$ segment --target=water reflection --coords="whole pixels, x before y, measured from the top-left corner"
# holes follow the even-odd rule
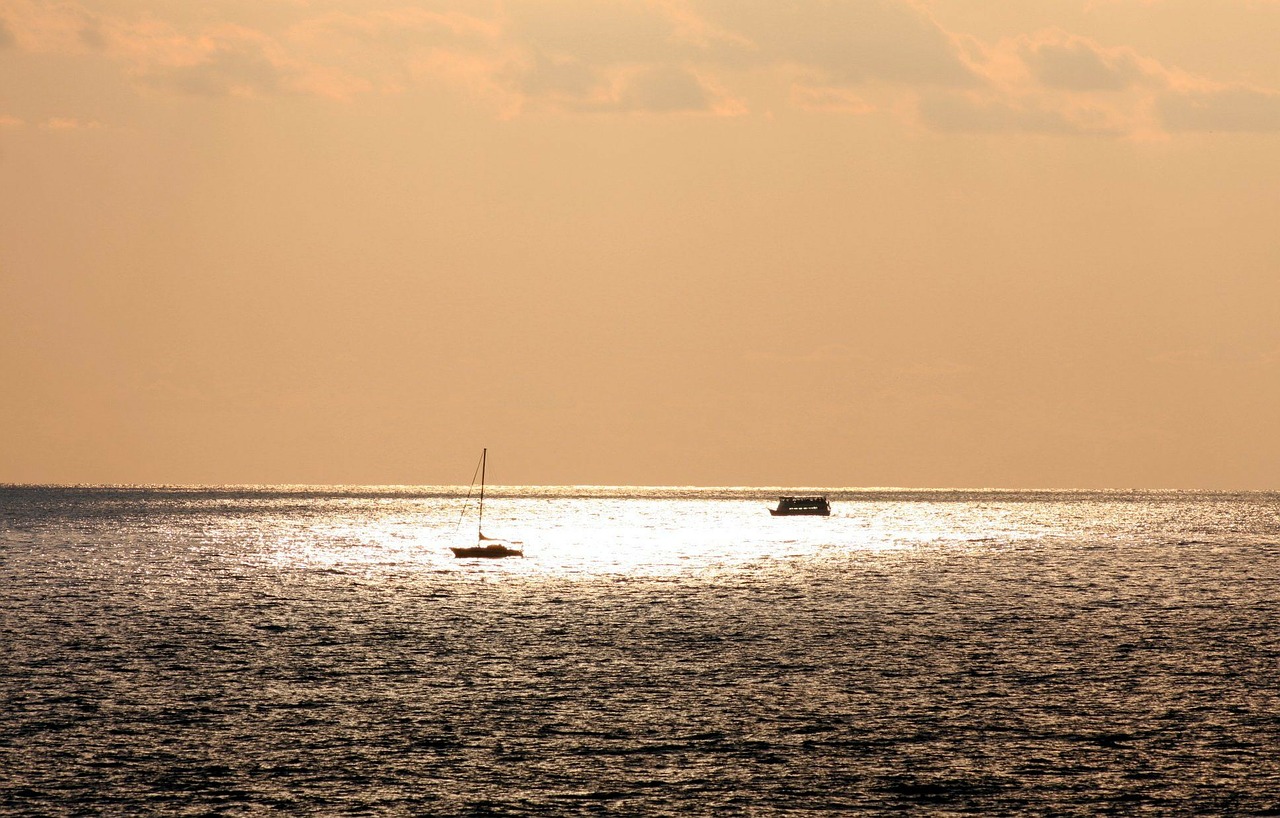
[[[0,766],[0,803],[21,814],[272,811],[324,814],[760,814],[908,812],[962,814],[1270,814],[1280,785],[1274,753],[1280,534],[1276,497],[833,491],[831,518],[770,518],[775,492],[755,490],[500,489],[485,529],[526,541],[530,557],[492,562],[455,560],[446,546],[475,532],[458,521],[461,500],[450,490],[53,490],[16,497],[0,488],[0,635],[10,647],[0,677],[7,765]]]
[[[525,541],[527,557],[493,561],[454,559],[448,546],[475,542],[474,516],[464,514],[464,491],[452,487],[331,489],[242,487],[234,489],[85,490],[61,534],[78,531],[83,549],[98,548],[100,526],[107,521],[119,531],[112,545],[154,551],[151,564],[182,572],[221,560],[279,570],[330,570],[372,575],[405,573],[463,578],[506,576],[585,579],[615,575],[638,577],[687,576],[740,569],[783,571],[799,565],[832,566],[867,560],[958,558],[1011,549],[1035,549],[1063,541],[1115,547],[1142,540],[1205,543],[1227,534],[1247,540],[1253,531],[1276,525],[1276,505],[1232,496],[977,492],[912,492],[815,490],[833,497],[832,517],[772,517],[766,512],[779,492],[767,489],[617,488],[495,488],[486,510],[485,533]]]
[[[890,521],[860,515],[785,519],[770,518],[760,503],[750,501],[571,498],[513,498],[486,510],[485,533],[525,541],[527,557],[496,561],[456,560],[447,547],[474,541],[475,528],[457,524],[458,504],[403,500],[391,507],[336,508],[314,514],[301,523],[296,514],[253,513],[252,524],[206,531],[206,537],[253,553],[278,567],[303,566],[373,570],[379,567],[531,575],[593,576],[606,574],[659,575],[690,572],[781,558],[813,559],[832,549],[891,550],[944,536],[940,527],[905,534]]]
[[[281,510],[255,503],[229,516],[221,506],[205,520],[204,539],[278,567],[311,567],[365,572],[413,570],[463,575],[591,578],[606,575],[661,576],[767,565],[781,560],[817,563],[931,550],[951,557],[1009,547],[1034,547],[1037,543],[1089,533],[1101,542],[1113,536],[1143,534],[1150,504],[1119,502],[1105,505],[1079,500],[1033,503],[993,496],[986,502],[922,499],[903,501],[838,499],[832,517],[770,517],[766,495],[734,496],[731,490],[669,490],[655,498],[653,489],[572,489],[503,489],[486,508],[485,533],[524,541],[527,557],[502,560],[457,560],[447,547],[475,541],[474,518],[464,515],[461,497],[419,496],[311,498],[303,511],[292,496]],[[1150,521],[1151,530],[1167,531],[1178,515],[1175,510]]]

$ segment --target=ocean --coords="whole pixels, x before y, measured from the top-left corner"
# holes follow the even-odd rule
[[[1280,495],[1130,492],[937,491],[744,488],[489,488],[484,533],[524,541],[525,559],[455,560],[447,546],[474,543],[476,520],[452,487],[0,487],[0,812],[7,815],[832,815],[1280,815]],[[826,493],[832,517],[770,517],[779,493]]]

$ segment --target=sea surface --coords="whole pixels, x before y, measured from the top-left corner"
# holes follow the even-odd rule
[[[464,488],[0,487],[0,813],[8,815],[882,815],[1280,815],[1280,494],[821,490],[833,500],[833,517],[770,517],[780,488],[491,488],[485,504],[484,533],[524,541],[525,559],[455,560],[447,547],[476,541],[475,501],[464,514]]]

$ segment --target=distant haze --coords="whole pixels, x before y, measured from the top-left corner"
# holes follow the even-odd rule
[[[946,0],[718,0],[463,2],[0,0],[0,483],[466,483],[483,445],[495,483],[1280,489],[1280,1],[1088,0],[990,4]]]

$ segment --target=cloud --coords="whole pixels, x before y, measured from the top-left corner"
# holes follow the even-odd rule
[[[1147,75],[1141,60],[1132,50],[1125,48],[1107,49],[1085,39],[1055,32],[1051,37],[1024,41],[1023,58],[1032,75],[1039,83],[1048,88],[1076,91],[1120,91],[1143,80]]]
[[[1109,46],[1057,29],[1049,29],[988,44],[973,41],[971,59],[985,81],[978,89],[929,89],[919,96],[920,123],[929,129],[944,132],[1103,136],[1144,139],[1166,135],[1156,106],[1165,95],[1200,91],[1214,86],[1208,81],[1164,65],[1125,46]]]
[[[735,41],[720,48],[720,56],[730,64],[776,65],[781,63],[818,70],[835,83],[854,84],[875,81],[919,85],[968,86],[977,82],[958,42],[920,8],[903,0],[853,0],[801,3],[772,0],[707,0],[690,4],[723,31],[736,33]]]
[[[539,2],[510,3],[502,34],[509,58],[500,75],[502,82],[521,110],[554,110],[579,113],[740,113],[744,106],[711,77],[719,72],[709,49],[733,36],[718,31],[686,8],[646,0]]]
[[[712,109],[711,96],[695,74],[687,70],[675,67],[663,66],[645,70],[632,77],[619,96],[619,101],[623,110],[658,112],[704,112]]]
[[[136,73],[151,86],[191,95],[216,97],[227,96],[264,96],[278,93],[289,86],[293,72],[288,61],[267,37],[249,30],[230,28],[211,33],[201,38],[187,42],[187,48],[174,60],[144,64]]]
[[[0,15],[0,48],[55,56],[93,54],[150,92],[216,98],[309,95],[344,101],[366,94],[397,94],[418,87],[461,93],[507,117],[523,113],[582,114],[729,115],[787,107],[837,116],[885,112],[939,133],[1005,133],[1145,137],[1194,132],[1280,131],[1278,93],[1191,75],[1156,61],[1123,44],[1107,44],[1052,28],[995,41],[945,29],[919,0],[498,0],[491,5],[455,0],[365,0],[357,5],[301,0],[264,4],[218,1],[194,11],[189,4],[153,4],[145,14],[127,13],[124,5],[9,0]]]
[[[543,54],[535,54],[528,65],[518,70],[512,78],[523,94],[534,97],[585,99],[592,95],[602,80],[597,71],[587,64],[578,60],[565,57],[553,58]]]
[[[305,32],[295,37],[293,30],[286,30],[277,37],[255,29],[225,23],[192,33],[155,21],[114,28],[106,38],[108,52],[128,66],[128,73],[137,83],[149,89],[187,96],[264,98],[281,95],[311,95],[343,100],[374,90],[372,81],[352,72],[349,58],[337,59],[333,55],[345,53],[338,48],[314,58]]]
[[[1204,132],[1269,133],[1280,132],[1280,93],[1237,85],[1208,90],[1164,94],[1156,103],[1161,122],[1168,131],[1174,133]]]
[[[505,96],[494,92],[501,72],[511,59],[503,42],[501,21],[441,6],[437,8],[392,7],[328,13],[294,22],[280,36],[280,40],[297,62],[293,90],[345,100],[365,93],[398,94],[415,85],[443,86],[476,96]]]
[[[95,18],[88,18],[78,33],[79,42],[92,51],[102,51],[107,47],[108,41],[100,21]]]
[[[513,43],[536,54],[569,59],[596,67],[613,65],[666,63],[687,57],[693,48],[676,36],[681,20],[660,4],[643,0],[521,0],[506,4],[506,33]]]
[[[957,41],[916,6],[904,0],[825,0],[807,3],[777,3],[770,0],[624,0],[615,3],[595,0],[539,0],[509,4],[503,38],[521,57],[507,66],[509,87],[527,109],[555,107],[571,111],[616,111],[741,113],[748,107],[731,89],[751,74],[774,73],[800,85],[791,98],[808,110],[866,112],[871,106],[851,89],[870,83],[968,88],[978,82]]]
[[[443,66],[451,61],[440,56],[470,55],[473,63],[475,55],[498,53],[501,49],[501,22],[454,11],[437,11],[421,8],[389,8],[358,13],[337,12],[304,19],[289,26],[279,37],[298,61],[319,70],[363,79],[370,90],[396,93],[412,78],[416,67],[432,64]],[[483,62],[492,65],[495,61],[490,57]]]
[[[14,48],[20,51],[43,54],[72,55],[99,50],[105,45],[104,35],[108,29],[123,24],[123,19],[96,13],[83,4],[68,2],[49,2],[45,0],[5,0],[0,6],[0,48]]]

